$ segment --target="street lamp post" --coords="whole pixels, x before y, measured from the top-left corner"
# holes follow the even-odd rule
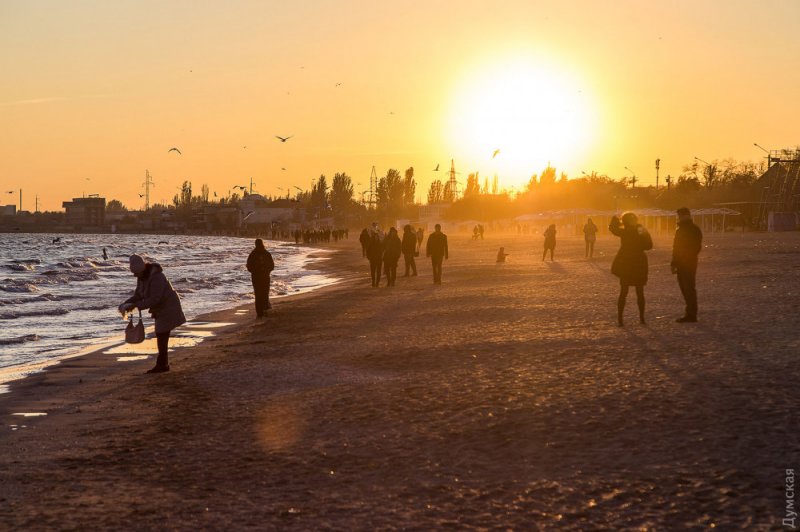
[[[656,179],[656,190],[658,190],[659,182],[659,176],[660,162],[660,158],[655,159]]]
[[[767,168],[768,170],[771,165],[772,160],[771,156],[771,152],[758,144],[754,142],[753,145],[758,148],[767,153],[768,164]]]

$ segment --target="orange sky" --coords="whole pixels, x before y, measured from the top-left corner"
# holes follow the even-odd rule
[[[574,177],[593,170],[622,178],[630,167],[644,184],[655,183],[654,159],[662,159],[661,175],[676,174],[696,156],[709,161],[726,158],[759,161],[763,154],[752,143],[775,149],[798,145],[800,74],[791,61],[800,51],[800,3],[792,0],[763,3],[738,1],[602,2],[566,1],[427,1],[394,3],[392,8],[375,1],[216,2],[82,1],[5,1],[0,4],[0,203],[16,203],[19,197],[4,192],[23,188],[23,208],[33,211],[35,194],[41,209],[60,210],[62,200],[95,193],[137,209],[146,168],[155,178],[152,200],[169,200],[184,179],[222,194],[253,177],[258,193],[275,194],[294,186],[307,188],[319,175],[345,171],[365,190],[373,164],[381,176],[389,168],[415,167],[419,193],[423,198],[438,163],[445,170],[453,157],[462,180],[473,170],[488,178],[497,172],[502,186],[519,186],[548,163]],[[274,135],[295,135],[281,144]],[[184,155],[166,152],[177,145]]]

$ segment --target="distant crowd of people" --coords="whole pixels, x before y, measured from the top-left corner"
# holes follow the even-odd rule
[[[370,265],[370,274],[372,287],[379,287],[383,271],[386,276],[386,286],[395,286],[397,267],[401,254],[404,258],[405,270],[404,277],[417,276],[417,267],[415,258],[419,256],[424,238],[424,231],[421,227],[416,230],[409,224],[404,226],[402,240],[398,234],[397,229],[393,227],[385,235],[377,222],[373,222],[371,226],[362,230],[359,239],[362,249],[362,257],[367,258]],[[440,224],[436,224],[434,232],[428,237],[426,248],[426,257],[431,258],[434,284],[441,284],[442,270],[442,263],[449,255],[446,235],[442,233]]]
[[[292,232],[292,236],[297,244],[301,243],[308,244],[336,242],[349,238],[349,229],[335,229],[325,228],[323,229],[317,229],[313,230],[309,229],[302,230],[296,229]]]

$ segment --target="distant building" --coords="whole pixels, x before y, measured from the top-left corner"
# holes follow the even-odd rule
[[[303,223],[305,220],[305,214],[300,203],[296,201],[287,199],[279,199],[271,201],[258,194],[249,194],[239,200],[239,209],[242,217],[242,221],[245,226],[260,224],[278,224],[282,225]]]
[[[106,202],[105,198],[92,197],[86,198],[75,198],[71,201],[66,201],[62,203],[65,210],[65,220],[66,224],[78,227],[85,226],[102,226],[105,222],[105,210]]]
[[[14,205],[6,205],[4,206],[0,206],[0,216],[14,216],[16,213],[16,206]]]

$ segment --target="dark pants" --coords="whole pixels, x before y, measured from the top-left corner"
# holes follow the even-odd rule
[[[436,284],[441,284],[442,272],[442,265],[444,258],[443,256],[431,256],[431,260],[433,272],[434,282]]]
[[[395,284],[397,273],[397,267],[398,261],[387,261],[384,263],[384,267],[387,279],[387,286],[394,286]]]
[[[156,367],[165,367],[169,365],[168,356],[168,346],[170,331],[163,333],[157,333],[156,336],[158,351],[158,355],[156,363]]]
[[[586,258],[592,258],[593,256],[594,244],[595,246],[595,240],[590,240],[586,239],[585,241],[586,253]]]
[[[372,282],[372,286],[375,287],[379,286],[381,277],[382,259],[370,259],[370,269]]]
[[[270,277],[264,278],[253,278],[252,281],[254,292],[256,313],[258,317],[262,317],[267,309],[271,308],[269,300]]]
[[[677,275],[678,284],[686,304],[685,309],[685,316],[693,319],[697,319],[698,308],[696,288],[696,269],[688,268],[678,268]]]
[[[403,253],[405,264],[405,276],[408,276],[410,272],[412,272],[415,277],[417,274],[417,270],[415,262],[415,255],[413,251],[409,253],[405,252]]]

